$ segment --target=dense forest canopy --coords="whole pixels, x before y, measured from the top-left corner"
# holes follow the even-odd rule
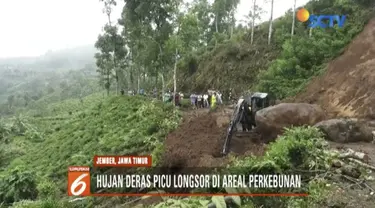
[[[103,86],[109,90],[111,86],[115,85],[117,89],[124,88],[161,88],[174,86],[175,90],[182,91],[206,90],[210,88],[214,88],[226,91],[230,88],[239,93],[249,90],[256,90],[267,91],[275,94],[280,98],[293,95],[300,90],[309,79],[324,68],[323,64],[328,60],[338,55],[350,40],[359,32],[370,17],[369,9],[373,2],[364,0],[348,0],[344,1],[334,0],[317,0],[311,1],[304,7],[315,14],[330,14],[347,15],[347,20],[343,28],[336,27],[325,29],[320,28],[308,29],[308,22],[303,23],[296,20],[292,10],[296,10],[295,5],[291,5],[292,9],[280,18],[273,20],[273,0],[269,1],[269,8],[262,8],[256,5],[260,2],[254,1],[246,23],[236,24],[235,13],[239,1],[216,0],[212,2],[205,0],[197,0],[187,3],[180,0],[160,0],[147,3],[135,0],[125,1],[122,16],[118,21],[111,18],[112,12],[117,3],[112,0],[102,0],[104,8],[104,13],[108,18],[104,33],[99,36],[95,46],[101,51],[96,54],[97,65],[103,81]],[[261,14],[267,11],[270,15],[270,21],[256,26]]]

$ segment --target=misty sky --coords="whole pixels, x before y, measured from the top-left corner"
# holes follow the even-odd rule
[[[46,51],[73,47],[81,45],[92,44],[95,42],[97,37],[106,21],[106,17],[102,12],[103,5],[97,0],[13,0],[9,1],[3,0],[0,3],[0,24],[1,28],[0,39],[0,57],[33,56],[37,56],[45,53]],[[293,0],[275,0],[274,12],[275,18],[282,15],[293,6]],[[251,5],[251,0],[242,0],[237,10],[237,19],[241,19],[250,11]],[[118,5],[114,12],[114,17],[119,18],[123,4]],[[264,8],[263,9],[268,11],[270,7],[270,3],[264,3],[260,5]],[[309,0],[297,0],[297,7],[304,4]],[[269,14],[263,14],[263,20],[269,19]],[[264,0],[256,0],[260,3]]]

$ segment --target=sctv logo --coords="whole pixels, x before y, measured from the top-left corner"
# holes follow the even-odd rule
[[[341,28],[343,27],[346,20],[346,15],[310,15],[309,11],[303,8],[297,12],[296,16],[299,21],[304,22],[308,21],[311,23],[307,26],[311,28],[322,27],[320,28],[334,27],[334,23],[337,22],[338,27]],[[328,24],[326,24],[324,20],[329,20]]]

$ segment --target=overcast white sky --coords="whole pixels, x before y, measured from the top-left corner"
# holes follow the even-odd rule
[[[47,50],[54,50],[95,43],[97,37],[106,21],[106,18],[102,11],[103,4],[96,0],[6,0],[1,0],[0,5],[0,24],[1,28],[0,37],[0,57],[33,56],[43,55]],[[275,0],[274,9],[275,18],[282,15],[293,6],[293,0]],[[251,0],[242,0],[237,10],[237,18],[240,19],[250,11],[251,5]],[[116,19],[120,16],[122,7],[124,3],[120,3],[115,10]],[[309,0],[297,0],[297,7],[305,4]],[[263,9],[268,11],[270,7],[270,3],[262,3]],[[265,14],[263,18],[265,20],[269,19],[269,15]],[[256,0],[262,2],[265,0]]]

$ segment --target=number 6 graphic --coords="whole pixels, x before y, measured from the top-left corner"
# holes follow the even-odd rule
[[[87,186],[85,182],[84,181],[80,181],[84,178],[90,174],[87,173],[83,173],[85,174],[81,174],[78,178],[77,177],[71,185],[70,190],[72,194],[73,195],[78,196],[82,194],[85,190]],[[82,187],[77,191],[74,190],[79,186],[82,185]]]

